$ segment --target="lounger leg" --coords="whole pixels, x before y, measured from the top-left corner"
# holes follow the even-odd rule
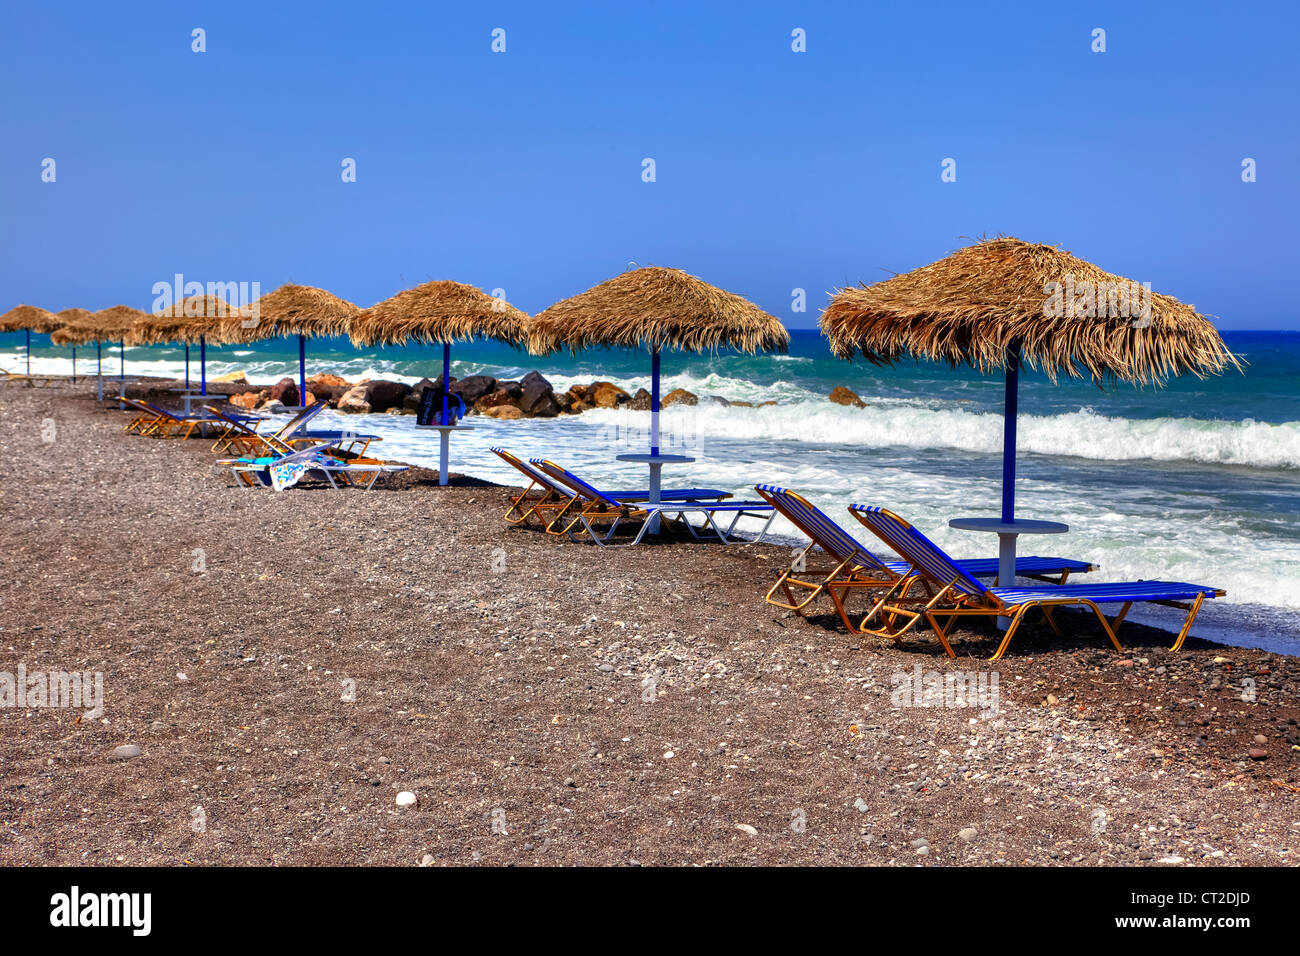
[[[1204,600],[1204,594],[1198,594],[1193,603],[1186,619],[1171,650],[1176,651],[1180,650],[1186,638]]]
[[[1063,635],[1054,619],[1051,606],[1045,604],[1039,606],[1045,618],[1058,639],[1062,639]]]
[[[1083,603],[1091,607],[1102,624],[1103,628],[1115,649],[1121,652],[1124,650],[1117,638],[1114,630],[1098,605],[1090,601],[1084,601]],[[1117,617],[1117,621],[1122,619],[1123,615],[1127,612],[1128,604]]]
[[[1019,626],[1029,606],[1030,605],[1021,605],[1016,609],[1011,622],[1007,630],[1004,634],[1000,644],[990,660],[997,660],[1001,659],[1009,645],[1011,640]]]

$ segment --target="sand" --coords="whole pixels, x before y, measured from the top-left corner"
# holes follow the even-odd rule
[[[0,708],[0,864],[734,865],[739,864],[1292,864],[1300,851],[1300,661],[1191,640],[1177,656],[1166,652],[1170,634],[1126,624],[1121,655],[1080,615],[1060,614],[1065,641],[1032,624],[996,664],[989,629],[962,632],[951,662],[930,642],[900,648],[847,634],[826,605],[808,621],[765,605],[761,597],[791,552],[772,544],[719,546],[687,540],[614,551],[504,526],[508,490],[456,475],[446,489],[420,468],[364,492],[303,486],[284,493],[240,489],[213,467],[212,441],[147,439],[123,434],[124,413],[95,404],[91,387],[0,390],[0,671],[102,671],[105,713],[87,719],[77,709]],[[894,674],[927,671],[997,673],[998,709],[894,706]]]

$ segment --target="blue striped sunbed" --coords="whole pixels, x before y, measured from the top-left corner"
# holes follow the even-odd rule
[[[925,535],[898,516],[883,508],[854,504],[849,511],[910,564],[909,577],[923,578],[935,591],[933,598],[918,612],[887,603],[878,610],[884,615],[884,626],[868,632],[898,638],[924,615],[950,657],[955,655],[947,639],[950,628],[961,616],[993,616],[1011,619],[992,660],[1002,657],[1026,612],[1033,607],[1039,608],[1056,634],[1061,636],[1051,611],[1057,605],[1081,605],[1095,612],[1114,648],[1123,651],[1115,633],[1132,604],[1140,602],[1173,606],[1189,611],[1171,650],[1181,649],[1204,599],[1224,596],[1225,590],[1182,582],[1147,581],[1017,587],[985,587]],[[1108,621],[1099,604],[1123,604],[1117,616]]]
[[[782,573],[765,598],[768,604],[802,614],[804,608],[823,593],[830,595],[845,626],[854,633],[860,630],[850,619],[843,600],[854,587],[878,591],[900,583],[912,571],[910,562],[881,558],[867,549],[830,517],[798,493],[770,484],[759,484],[755,490],[810,539],[810,543]],[[1016,559],[1016,575],[1044,581],[1059,586],[1072,574],[1097,570],[1092,563],[1056,557],[1027,556]],[[837,562],[829,574],[805,578],[807,557],[815,548],[819,548]],[[994,576],[998,571],[998,560],[994,558],[960,560],[959,564],[971,577]],[[801,599],[795,596],[795,588],[807,594]],[[785,593],[785,602],[776,596],[778,591]],[[913,580],[908,587],[921,583]]]
[[[554,481],[569,488],[577,497],[581,508],[569,522],[553,534],[567,534],[572,540],[579,540],[573,530],[580,524],[597,545],[607,545],[623,520],[640,520],[641,525],[630,545],[638,544],[653,524],[653,517],[667,518],[687,528],[695,538],[702,537],[686,518],[689,513],[704,517],[706,526],[724,543],[730,543],[737,524],[742,517],[767,518],[766,522],[754,541],[762,541],[776,513],[765,501],[729,501],[724,492],[710,489],[692,489],[682,493],[683,497],[667,501],[661,493],[659,502],[618,498],[613,492],[602,491],[550,460],[533,458],[530,463]],[[725,531],[715,522],[716,515],[731,515],[731,520]],[[594,526],[597,522],[610,522],[609,529],[602,534]]]
[[[577,492],[500,446],[493,446],[490,450],[529,479],[529,484],[522,493],[511,497],[511,504],[504,517],[505,522],[514,525],[525,524],[530,517],[535,517],[548,532],[563,534],[564,530],[552,531],[554,524],[581,499]],[[716,499],[730,498],[732,494],[718,489],[681,489],[664,489],[660,494],[661,501]],[[639,502],[648,500],[651,494],[648,489],[608,491],[610,496],[622,502]]]

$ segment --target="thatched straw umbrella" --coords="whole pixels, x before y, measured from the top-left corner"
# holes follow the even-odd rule
[[[442,406],[439,428],[441,440],[439,481],[445,486],[448,480],[449,430],[455,427],[450,417],[449,397],[451,345],[457,341],[468,341],[477,336],[495,339],[513,346],[525,345],[530,320],[527,315],[504,300],[487,294],[472,286],[448,280],[437,280],[403,291],[357,314],[350,323],[350,338],[359,347],[405,343],[410,340],[443,345]]]
[[[299,340],[300,379],[299,386],[299,402],[306,402],[305,363],[305,341],[308,336],[334,336],[348,333],[353,319],[360,310],[357,306],[322,289],[306,286],[287,284],[262,297],[243,310],[246,318],[237,328],[238,341],[247,342],[279,335],[297,335]]]
[[[18,305],[0,317],[0,332],[24,331],[26,335],[26,375],[31,376],[31,333],[48,334],[60,325],[58,318],[47,310],[27,305]]]
[[[119,342],[120,352],[119,387],[120,396],[124,395],[125,369],[125,342],[130,339],[137,344],[133,331],[136,324],[148,316],[143,311],[119,304],[95,312],[85,321],[102,330],[102,334],[110,340],[115,339]],[[99,397],[102,399],[102,388]]]
[[[195,295],[163,307],[136,323],[134,336],[142,344],[159,344],[178,341],[185,347],[185,388],[189,389],[190,348],[193,343],[200,346],[201,395],[206,395],[206,346],[209,341],[219,344],[239,340],[239,326],[242,318],[237,308],[216,295]]]
[[[820,319],[834,354],[848,360],[859,354],[876,365],[891,364],[908,354],[920,359],[970,366],[984,372],[1005,370],[1004,452],[1001,521],[987,523],[1003,526],[999,581],[1007,585],[1013,577],[1016,533],[1014,491],[1018,377],[1022,362],[1044,371],[1053,382],[1062,374],[1077,378],[1089,377],[1100,385],[1116,381],[1160,385],[1170,376],[1188,373],[1202,376],[1239,366],[1210,321],[1187,304],[1099,268],[1055,247],[1003,237],[983,240],[931,264],[872,285],[838,291]]]
[[[80,333],[69,333],[69,327],[75,329],[92,315],[88,310],[74,307],[62,310],[55,315],[62,324],[50,333],[52,344],[59,346],[70,345],[72,366],[72,383],[76,384],[77,362],[76,352],[77,346],[92,339],[82,338]]]
[[[678,269],[646,267],[628,271],[575,296],[558,302],[536,316],[530,328],[529,350],[540,355],[568,347],[574,352],[590,346],[612,346],[644,349],[651,353],[652,377],[650,454],[645,456],[621,456],[623,460],[638,460],[650,463],[652,501],[658,501],[660,468],[665,461],[681,460],[679,456],[659,455],[659,412],[660,352],[667,348],[698,352],[728,347],[751,353],[761,350],[785,352],[790,336],[780,321],[748,300],[718,288]]]
[[[95,313],[79,308],[71,308],[57,313],[63,324],[50,334],[54,345],[71,345],[73,349],[75,376],[75,347],[94,341],[97,351],[97,382],[98,398],[102,401],[102,342],[107,341],[130,339],[136,344],[131,332],[134,318],[142,314],[125,307],[116,307]]]

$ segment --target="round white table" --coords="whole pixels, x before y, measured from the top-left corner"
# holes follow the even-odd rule
[[[473,426],[467,426],[458,424],[448,425],[434,424],[432,425],[417,425],[416,429],[436,430],[440,432],[440,453],[439,484],[443,486],[448,485],[449,475],[449,446],[450,434],[455,431],[465,431],[474,430]]]
[[[209,402],[214,404],[227,401],[227,396],[221,395],[204,395],[200,389],[186,388],[172,388],[168,390],[181,395],[186,416],[192,415],[192,401],[202,398],[205,404]]]
[[[1001,587],[1012,587],[1015,581],[1016,549],[1018,536],[1022,534],[1059,534],[1068,532],[1069,525],[1059,522],[1025,519],[1015,519],[1009,522],[993,517],[970,517],[951,519],[948,526],[955,529],[999,534],[998,570],[997,585]],[[1005,630],[1008,625],[1006,619],[998,617],[999,630]]]
[[[649,465],[649,493],[648,504],[660,504],[661,472],[664,464],[694,463],[695,458],[687,456],[668,454],[633,453],[616,456],[616,460],[626,462],[645,463]],[[658,534],[660,524],[659,515],[654,513],[651,518],[648,533]]]

